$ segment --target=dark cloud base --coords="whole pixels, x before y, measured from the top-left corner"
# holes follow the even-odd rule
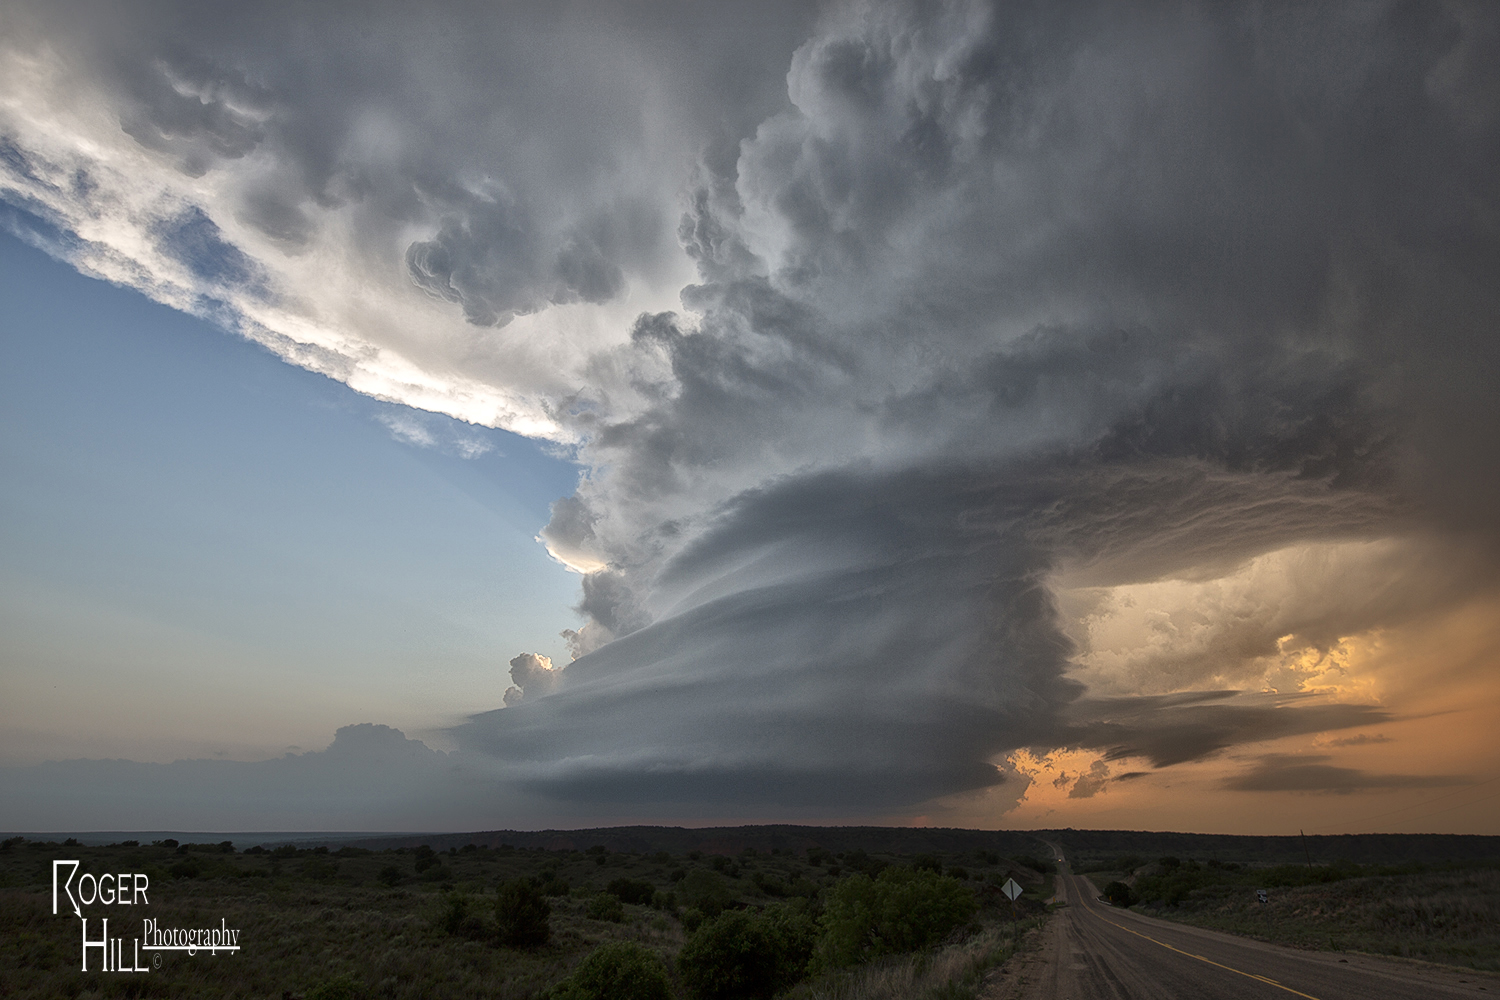
[[[1362,791],[1419,788],[1440,788],[1475,784],[1475,778],[1458,775],[1376,774],[1357,769],[1330,765],[1323,762],[1329,759],[1326,755],[1296,755],[1274,754],[1263,756],[1255,767],[1241,774],[1224,780],[1222,787],[1235,791],[1264,792],[1314,792],[1344,794]]]

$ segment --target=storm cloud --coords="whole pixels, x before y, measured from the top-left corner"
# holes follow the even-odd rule
[[[1284,755],[1265,755],[1252,769],[1225,781],[1225,788],[1237,791],[1290,791],[1347,794],[1358,791],[1398,788],[1439,788],[1472,783],[1474,779],[1455,775],[1381,774],[1327,764],[1328,757],[1321,755],[1292,756]]]
[[[274,35],[248,13],[209,21],[169,5],[138,5],[127,32],[102,7],[17,4],[7,18],[2,190],[19,228],[81,266],[229,324],[289,358],[377,396],[569,445],[585,473],[541,535],[557,558],[584,575],[572,665],[540,675],[525,658],[514,696],[453,732],[466,759],[487,759],[538,800],[626,808],[695,802],[707,809],[896,809],[1005,782],[1007,752],[1068,746],[1166,768],[1265,740],[1382,724],[1401,712],[1308,680],[1345,639],[1494,592],[1500,296],[1500,15],[1481,5],[1086,4],[845,3],[757,17],[710,5],[473,9],[287,14]],[[1131,652],[1090,647],[1090,629],[1131,585],[1236,580],[1238,589],[1188,593]],[[1230,789],[1402,788],[1396,777],[1268,758]],[[1363,574],[1344,595],[1293,603],[1257,558],[1305,568],[1316,550],[1328,581]],[[1076,795],[1104,788],[1102,769]]]

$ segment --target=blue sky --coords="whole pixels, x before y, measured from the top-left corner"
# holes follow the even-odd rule
[[[3,663],[3,763],[86,756],[155,760],[220,755],[249,759],[326,746],[337,726],[369,720],[424,733],[501,702],[509,658],[524,650],[566,659],[559,629],[576,626],[577,577],[559,566],[534,539],[553,501],[576,487],[578,466],[525,438],[370,399],[209,324],[78,272],[5,233],[0,238],[0,646]],[[424,435],[430,447],[399,440],[389,425]]]

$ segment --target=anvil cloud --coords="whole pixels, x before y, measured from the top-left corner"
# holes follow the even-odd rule
[[[1073,751],[1156,769],[1233,757],[1239,746],[1390,723],[1448,676],[1429,663],[1382,661],[1376,641],[1495,601],[1500,308],[1500,15],[1484,5],[844,3],[819,9],[653,4],[214,10],[167,3],[20,4],[0,16],[0,187],[12,226],[81,268],[224,323],[288,359],[382,398],[572,447],[585,472],[576,495],[559,500],[541,538],[583,581],[574,662],[454,731],[461,757],[502,784],[563,809],[733,816],[804,810],[885,816],[1024,779],[1015,755]],[[1361,772],[1275,750],[1216,786],[1232,792],[1412,787],[1420,775]],[[1097,798],[1110,766],[1099,764],[1074,799]]]

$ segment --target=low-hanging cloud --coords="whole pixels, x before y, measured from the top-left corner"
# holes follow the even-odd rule
[[[1274,754],[1263,756],[1254,767],[1223,782],[1225,789],[1237,791],[1285,791],[1345,794],[1356,792],[1386,789],[1451,787],[1472,784],[1474,779],[1459,775],[1382,774],[1328,764],[1329,756],[1315,754],[1298,756]]]
[[[585,575],[568,670],[514,673],[518,695],[454,731],[464,754],[493,761],[530,793],[564,803],[709,803],[711,808],[895,808],[1004,782],[1003,756],[1020,747],[1082,747],[1164,768],[1262,740],[1383,724],[1400,710],[1311,691],[1247,692],[1287,640],[1325,651],[1350,632],[1395,625],[1495,587],[1496,388],[1500,185],[1500,17],[1486,7],[1374,4],[1170,6],[839,3],[739,39],[730,9],[655,6],[652,27],[617,40],[580,15],[517,12],[513,38],[480,11],[445,7],[418,31],[397,11],[293,45],[188,18],[169,45],[161,11],[117,39],[71,14],[18,6],[10,52],[5,86],[47,112],[5,111],[5,198],[60,255],[186,308],[212,312],[295,361],[405,404],[572,443],[588,474],[541,534],[555,557]],[[1249,580],[1182,597],[1172,636],[1117,654],[1090,647],[1074,613],[1158,580]],[[1337,549],[1386,583],[1295,606],[1247,565]],[[1345,780],[1317,762],[1263,767],[1251,785]],[[119,132],[95,137],[79,102],[109,101]],[[78,52],[103,54],[89,75],[65,68]],[[348,27],[333,7],[319,27]]]
[[[507,706],[521,703],[528,694],[533,700],[552,693],[555,689],[562,671],[554,666],[549,657],[533,653],[521,653],[510,660],[510,674],[513,684],[504,691],[503,700]]]

